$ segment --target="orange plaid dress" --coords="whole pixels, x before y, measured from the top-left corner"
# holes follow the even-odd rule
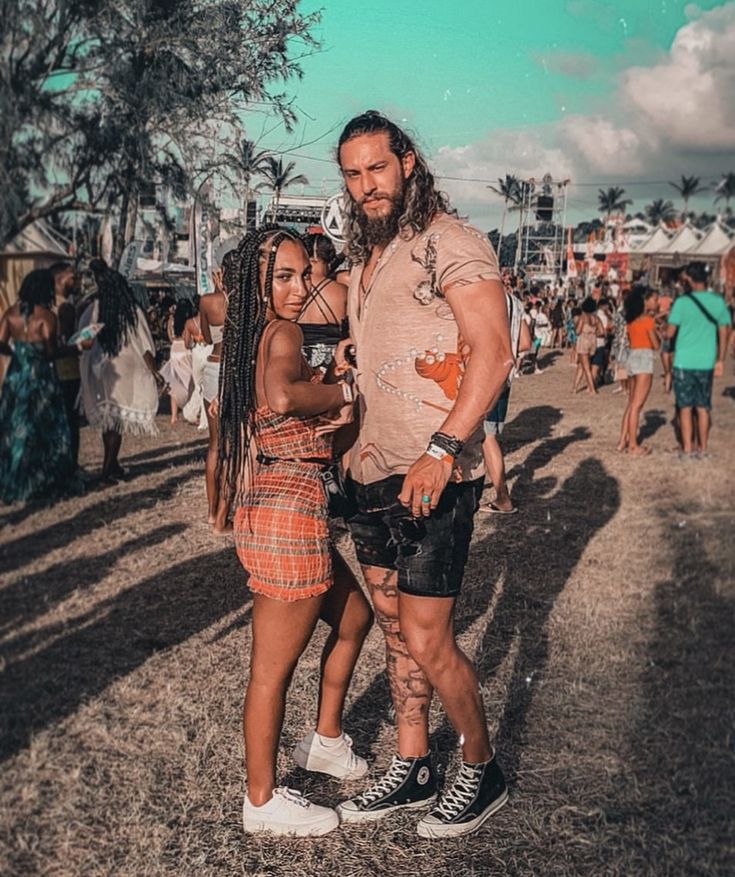
[[[255,411],[255,441],[259,454],[276,459],[274,463],[257,465],[246,503],[237,509],[234,520],[234,535],[237,554],[249,577],[248,585],[252,591],[278,600],[293,601],[325,593],[333,582],[326,493],[319,475],[322,468],[319,463],[288,462],[296,458],[331,462],[332,434],[316,435],[319,417],[301,418],[277,414],[264,406]]]

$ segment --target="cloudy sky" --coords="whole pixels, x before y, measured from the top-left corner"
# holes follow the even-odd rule
[[[324,46],[321,52],[302,61],[304,80],[288,87],[302,116],[296,132],[289,136],[271,120],[254,114],[249,132],[262,146],[287,151],[311,182],[310,191],[333,192],[340,186],[331,153],[343,123],[366,107],[380,109],[413,132],[457,206],[482,228],[493,228],[500,222],[501,202],[486,186],[506,173],[535,178],[547,173],[574,181],[569,192],[570,222],[595,215],[597,188],[614,184],[624,185],[636,212],[655,197],[678,199],[668,180],[695,173],[709,184],[735,168],[735,2],[660,0],[376,0],[364,5],[344,0],[305,1],[303,9],[323,8],[323,17],[317,32]],[[712,196],[706,193],[691,206],[712,210]]]

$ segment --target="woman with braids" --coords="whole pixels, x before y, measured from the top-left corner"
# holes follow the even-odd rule
[[[351,397],[350,385],[336,379],[334,365],[323,378],[310,368],[302,356],[303,335],[296,322],[308,293],[309,259],[297,235],[272,227],[249,233],[237,249],[237,281],[230,291],[223,343],[221,389],[219,400],[219,471],[238,501],[234,525],[237,553],[249,576],[248,584],[253,594],[250,675],[244,702],[243,721],[248,784],[243,806],[244,831],[268,831],[279,834],[321,835],[338,826],[337,812],[314,804],[290,789],[276,787],[275,772],[286,694],[297,663],[321,618],[331,629],[323,650],[316,727],[297,744],[293,754],[299,766],[343,779],[364,775],[368,765],[353,752],[350,738],[342,732],[342,709],[353,669],[372,620],[369,606],[347,565],[333,549],[328,536],[326,494],[320,475],[333,458],[333,433]],[[342,345],[335,354],[343,362]]]
[[[31,272],[23,279],[19,294],[19,302],[8,309],[0,321],[0,353],[11,357],[0,395],[0,496],[5,503],[44,497],[67,490],[75,485],[72,476],[75,466],[72,458],[71,437],[61,388],[52,361],[57,354],[57,318],[51,309],[54,303],[54,280],[50,270],[40,269]]]
[[[81,397],[83,410],[90,426],[101,431],[104,454],[100,483],[104,486],[114,485],[125,474],[118,460],[123,434],[156,435],[155,417],[158,409],[158,390],[165,387],[165,381],[156,368],[154,342],[143,311],[136,303],[131,289],[124,277],[96,258],[89,266],[97,285],[97,292],[80,319],[80,329],[95,323],[104,324],[90,349],[82,355],[80,366],[82,384]]]
[[[327,367],[332,360],[336,345],[346,334],[346,313],[347,287],[334,279],[335,272],[342,260],[337,254],[333,242],[325,234],[309,234],[304,241],[311,267],[308,297],[298,321],[304,336],[304,356],[311,367]]]

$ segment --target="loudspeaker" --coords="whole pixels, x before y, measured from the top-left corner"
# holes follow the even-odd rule
[[[544,222],[551,222],[553,214],[554,200],[553,196],[547,195],[538,195],[537,202],[536,216],[537,220]]]

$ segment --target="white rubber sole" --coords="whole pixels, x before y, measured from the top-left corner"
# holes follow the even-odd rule
[[[335,818],[312,824],[288,825],[281,823],[272,823],[260,820],[243,818],[243,828],[246,833],[263,833],[281,836],[322,836],[336,829],[339,825],[339,819],[335,812]]]
[[[433,804],[437,800],[437,795],[435,794],[429,798],[419,801],[406,804],[398,805],[373,811],[355,811],[343,808],[342,805],[338,805],[336,809],[341,822],[346,823],[353,823],[377,821],[394,812],[401,811],[423,809]]]
[[[508,797],[508,789],[494,802],[492,806],[475,819],[467,823],[457,824],[427,823],[422,820],[417,824],[417,832],[419,836],[431,839],[438,839],[452,837],[457,837],[472,833],[480,828],[487,820],[507,803]]]
[[[359,769],[346,773],[335,768],[333,764],[326,760],[322,761],[297,744],[292,753],[293,760],[303,769],[312,772],[323,773],[339,780],[350,780],[359,778],[367,774],[369,769],[366,762]]]

